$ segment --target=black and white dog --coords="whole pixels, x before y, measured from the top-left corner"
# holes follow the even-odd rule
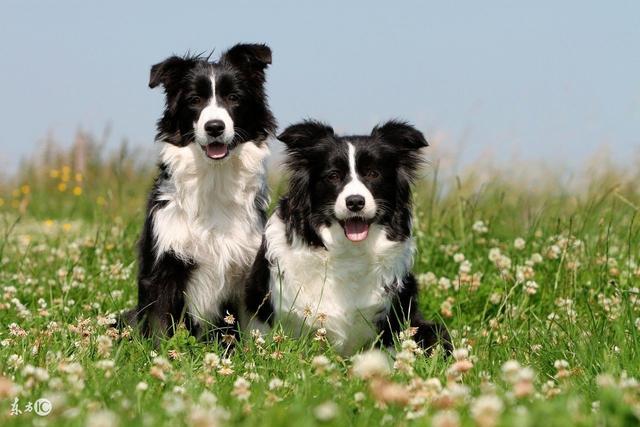
[[[264,161],[269,152],[266,139],[275,132],[276,123],[268,105],[264,87],[266,67],[271,63],[271,50],[265,44],[239,44],[222,54],[216,63],[199,56],[171,57],[151,68],[149,87],[163,86],[166,97],[166,109],[157,124],[158,131],[156,139],[162,146],[160,157],[160,170],[149,197],[146,218],[139,244],[138,308],[124,315],[128,323],[138,323],[144,335],[171,335],[180,318],[194,335],[200,336],[213,330],[228,330],[238,328],[236,322],[243,314],[241,310],[244,284],[259,247],[266,217],[267,199]]]
[[[417,284],[411,272],[415,244],[412,237],[412,215],[411,188],[417,171],[422,162],[420,151],[427,143],[422,133],[404,122],[391,121],[377,127],[367,136],[337,136],[331,127],[311,120],[288,127],[278,138],[286,144],[287,166],[291,174],[287,193],[280,201],[277,210],[268,220],[261,248],[252,269],[246,292],[247,309],[254,314],[250,326],[260,328],[279,323],[287,330],[297,333],[324,328],[328,339],[339,353],[347,355],[375,342],[386,346],[393,345],[393,336],[408,324],[417,329],[414,339],[426,349],[441,341],[447,351],[451,350],[449,336],[443,326],[423,320],[417,306]]]

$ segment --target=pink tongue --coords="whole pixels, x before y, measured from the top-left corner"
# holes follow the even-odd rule
[[[350,219],[345,222],[344,230],[346,237],[351,241],[355,242],[359,242],[367,239],[369,226],[366,222],[359,219]]]
[[[211,143],[206,146],[206,153],[208,157],[214,159],[218,159],[222,158],[226,156],[228,151],[228,145],[221,143]]]

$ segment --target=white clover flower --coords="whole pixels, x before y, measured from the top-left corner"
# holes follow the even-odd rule
[[[153,358],[153,364],[158,367],[164,370],[168,370],[171,369],[171,365],[169,361],[165,358],[161,356],[157,356]]]
[[[216,396],[208,390],[204,390],[200,395],[198,400],[200,404],[204,406],[209,408],[214,407],[217,405],[218,400]]]
[[[539,286],[535,281],[527,281],[525,284],[524,288],[525,292],[529,295],[534,295],[537,293]]]
[[[415,354],[411,351],[404,350],[397,353],[395,359],[394,365],[394,369],[403,372],[408,375],[413,375],[413,365],[415,361]],[[376,376],[382,376],[380,375],[372,375],[368,378]]]
[[[436,413],[433,417],[430,424],[434,427],[460,427],[460,418],[457,412],[452,410],[444,410]]]
[[[226,316],[223,319],[226,324],[232,325],[234,324],[236,320],[234,315],[232,314],[227,310],[226,312]]]
[[[495,248],[491,248],[489,251],[488,259],[494,263],[498,261],[502,255],[501,251],[499,248],[493,247]]]
[[[97,351],[99,355],[105,357],[109,355],[111,351],[113,344],[112,339],[108,336],[104,335],[100,335],[96,340],[97,346]]]
[[[465,260],[465,258],[464,254],[460,253],[457,253],[453,255],[453,258],[454,262],[459,263],[460,263]]]
[[[514,248],[518,250],[522,250],[524,249],[526,245],[526,241],[523,238],[519,237],[514,240]]]
[[[521,368],[521,366],[519,362],[515,360],[509,360],[502,365],[502,369],[503,377],[507,382],[513,383],[516,381]]]
[[[22,337],[26,336],[27,332],[16,323],[15,322],[10,324],[9,323],[8,330],[9,328],[9,333],[11,336]]]
[[[258,329],[255,329],[251,330],[251,335],[255,342],[257,346],[263,346],[266,342],[263,336],[261,331]]]
[[[338,407],[336,403],[332,401],[327,401],[315,407],[313,412],[315,416],[318,420],[323,422],[327,422],[333,419],[337,416],[338,411]]]
[[[554,367],[556,368],[557,372],[555,376],[558,379],[563,379],[568,377],[571,376],[571,372],[569,369],[570,365],[569,364],[566,360],[556,360],[554,363]]]
[[[87,418],[87,427],[116,427],[118,424],[118,419],[115,413],[108,410],[101,410],[90,414]]]
[[[457,402],[462,402],[466,400],[470,393],[470,389],[465,385],[458,383],[449,383],[446,388],[442,392],[442,394],[448,396],[453,400]]]
[[[322,373],[326,371],[328,371],[332,369],[332,365],[330,361],[326,356],[322,355],[318,355],[313,358],[311,362],[312,367],[316,370],[317,373]]]
[[[163,396],[163,400],[162,404],[164,408],[167,413],[174,416],[185,411],[187,404],[183,396],[173,393],[165,393]]]
[[[553,245],[548,248],[548,249],[547,253],[549,258],[552,259],[558,259],[562,253],[562,249],[557,245]]]
[[[439,288],[443,290],[447,290],[451,288],[451,280],[445,277],[441,277],[438,282],[438,284]]]
[[[317,341],[322,341],[326,340],[327,331],[326,328],[322,327],[320,328],[319,328],[315,331],[314,340]]]
[[[234,370],[233,369],[233,362],[228,358],[222,358],[220,362],[220,367],[217,372],[221,375],[223,375],[227,376],[233,374]]]
[[[203,361],[203,365],[206,369],[210,370],[214,370],[218,368],[220,364],[220,358],[217,354],[213,353],[206,353],[204,356]]]
[[[273,390],[278,389],[284,386],[284,381],[279,378],[275,377],[276,378],[271,379],[268,385],[269,390]]]
[[[375,377],[382,377],[388,375],[390,372],[389,362],[387,356],[379,350],[371,350],[357,355],[352,358],[353,362],[352,372],[355,376],[363,379],[367,379]]]
[[[19,354],[14,354],[10,355],[7,361],[9,366],[10,366],[14,369],[18,369],[22,365],[24,361],[23,357],[18,355]]]
[[[403,350],[408,351],[415,354],[417,353],[421,353],[421,349],[416,342],[412,339],[406,339],[402,341],[401,346]]]
[[[525,367],[521,368],[518,374],[518,380],[523,381],[533,381],[535,377],[535,373],[533,369],[527,366],[528,367]]]
[[[463,347],[462,348],[458,348],[453,351],[452,355],[455,360],[458,361],[467,359],[469,356],[469,351],[467,348]]]
[[[465,260],[461,262],[459,268],[459,273],[464,274],[468,274],[471,272],[472,268],[472,263],[467,260]]]
[[[110,314],[106,316],[99,316],[97,320],[98,325],[105,326],[115,325],[117,322],[116,315],[114,314]]]
[[[224,425],[223,421],[229,417],[225,410],[215,407],[203,407],[199,405],[195,405],[191,407],[188,415],[189,425],[196,427],[205,427]]]
[[[424,383],[424,385],[425,389],[436,394],[441,392],[443,387],[441,382],[439,378],[432,377],[434,378],[432,378],[427,379]]]
[[[472,225],[472,230],[478,234],[486,234],[488,231],[488,227],[483,221],[479,220]]]
[[[538,264],[543,262],[543,258],[541,254],[537,253],[533,253],[535,254],[532,254],[530,259],[534,264]]]
[[[500,303],[502,299],[502,294],[495,292],[490,295],[489,300],[492,304],[496,305]]]
[[[500,415],[504,409],[504,405],[501,399],[494,395],[482,395],[473,402],[471,406],[471,415],[479,427],[491,427],[496,425]]]
[[[141,392],[143,392],[147,390],[148,389],[148,385],[146,382],[140,381],[136,386],[136,391]]]
[[[502,270],[509,270],[511,267],[512,263],[511,259],[507,256],[505,255],[501,255],[496,261],[495,263],[498,268]]]
[[[233,395],[239,400],[248,400],[251,394],[250,387],[250,382],[243,377],[238,377],[234,383],[232,392],[230,393]]]
[[[420,287],[424,289],[425,288],[427,288],[436,284],[438,280],[437,276],[432,272],[426,272],[428,273],[423,273],[418,275],[417,277],[417,281]]]
[[[96,367],[100,369],[107,370],[113,369],[115,366],[115,362],[112,360],[106,359],[108,360],[100,360],[96,362]]]
[[[34,378],[33,379],[38,382],[44,382],[49,380],[49,373],[44,368],[36,367],[32,365],[28,364],[23,369],[23,376],[28,377]]]

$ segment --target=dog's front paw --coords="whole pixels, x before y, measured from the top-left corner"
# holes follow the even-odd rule
[[[430,353],[439,344],[444,348],[445,356],[449,356],[453,350],[451,339],[446,327],[442,324],[422,320],[411,326],[417,327],[417,331],[414,337],[414,339],[419,345]]]

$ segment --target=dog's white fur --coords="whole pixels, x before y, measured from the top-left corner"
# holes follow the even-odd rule
[[[250,141],[237,146],[225,160],[211,161],[197,144],[179,147],[166,143],[161,152],[161,161],[168,166],[171,177],[160,189],[159,199],[168,203],[153,213],[153,230],[157,244],[157,254],[171,250],[180,259],[195,261],[198,267],[192,273],[186,289],[185,301],[188,313],[199,323],[223,314],[218,312],[220,302],[242,291],[246,273],[250,268],[261,242],[262,226],[254,205],[257,193],[261,191],[265,183],[265,159],[269,153],[268,144],[257,145]]]
[[[385,286],[402,286],[402,279],[412,267],[414,247],[413,239],[397,242],[388,239],[383,228],[376,224],[372,225],[367,240],[357,243],[351,242],[345,237],[343,229],[337,224],[321,229],[320,234],[326,249],[310,247],[294,235],[291,245],[287,241],[284,221],[275,213],[268,221],[265,231],[267,246],[266,257],[272,265],[269,284],[276,322],[280,322],[286,330],[298,335],[324,327],[335,349],[346,356],[352,354],[369,342],[373,342],[376,336],[375,322],[381,319],[390,311],[391,297]],[[265,327],[255,322],[252,327]]]

